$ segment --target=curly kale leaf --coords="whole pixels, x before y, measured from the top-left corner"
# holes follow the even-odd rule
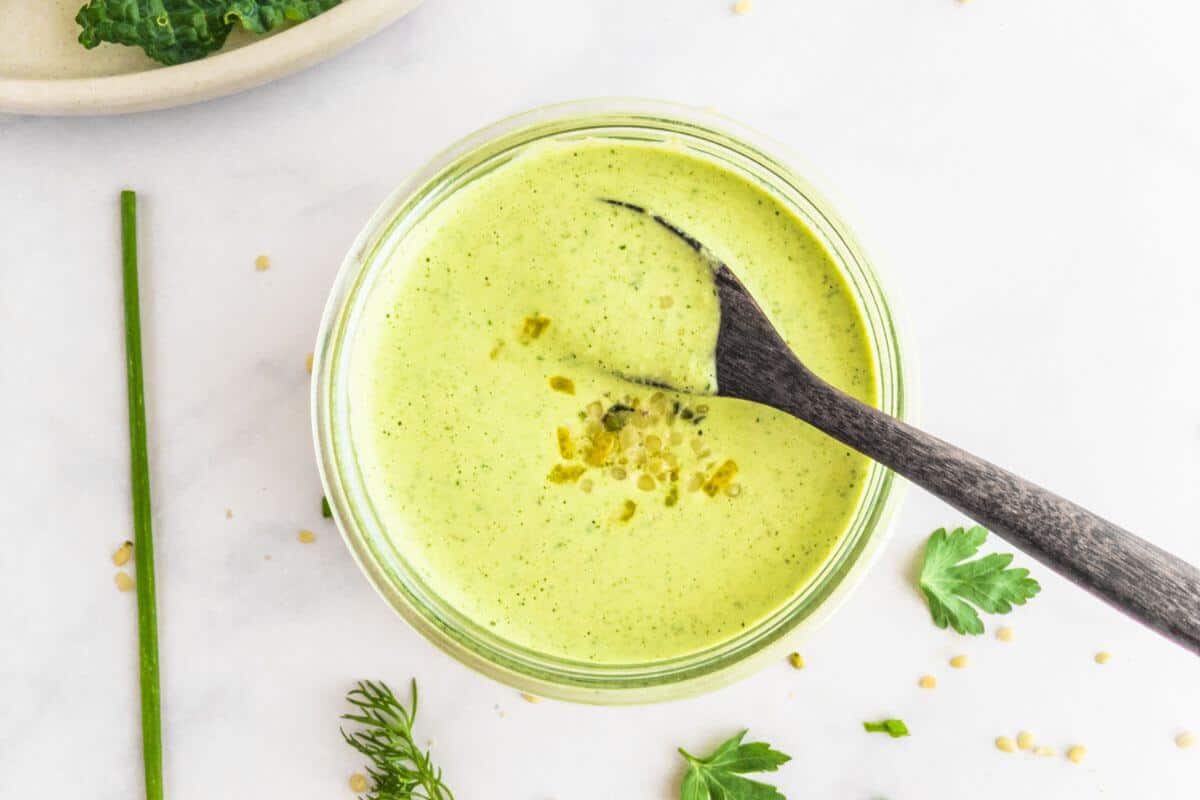
[[[76,20],[81,27],[79,42],[89,50],[103,42],[109,42],[141,47],[149,57],[166,65],[183,63],[201,58],[220,49],[237,23],[253,33],[267,33],[283,25],[306,20],[338,4],[341,0],[91,0],[77,13]]]
[[[231,21],[237,18],[246,29],[256,33],[266,33],[287,23],[295,23],[305,21],[339,4],[342,0],[229,0],[225,18]]]
[[[224,18],[228,3],[224,0],[92,0],[77,13],[76,21],[82,28],[79,38],[80,44],[90,49],[105,41],[140,47],[153,59],[167,65],[182,63],[200,58],[222,47],[232,27]]]

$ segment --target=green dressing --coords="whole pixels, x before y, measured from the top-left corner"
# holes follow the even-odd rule
[[[726,399],[661,393],[618,376],[642,376],[701,393],[713,390],[718,309],[707,267],[688,246],[646,216],[599,201],[612,197],[653,209],[705,243],[737,272],[805,363],[831,383],[870,403],[878,397],[866,327],[847,284],[825,249],[801,221],[760,188],[716,164],[666,145],[597,140],[537,144],[442,202],[400,242],[365,308],[351,364],[352,434],[371,501],[399,551],[433,591],[472,620],[517,644],[551,655],[595,663],[648,662],[696,652],[731,638],[777,610],[803,589],[836,548],[860,502],[868,467],[866,459],[790,417],[769,409]]]

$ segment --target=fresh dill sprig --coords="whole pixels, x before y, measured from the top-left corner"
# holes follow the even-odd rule
[[[342,719],[360,724],[364,728],[351,733],[341,730],[343,737],[348,744],[369,760],[368,772],[373,784],[365,796],[369,800],[454,800],[453,794],[443,781],[441,769],[433,766],[428,749],[423,751],[415,744],[413,731],[418,705],[417,685],[414,679],[411,685],[412,696],[411,709],[406,709],[385,683],[361,680],[347,695],[347,700],[356,711],[343,715]]]

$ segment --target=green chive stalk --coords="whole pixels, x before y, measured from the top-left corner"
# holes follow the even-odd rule
[[[140,659],[140,684],[145,792],[147,800],[163,800],[160,684],[150,487],[142,357],[137,244],[136,193],[125,189],[120,197],[128,402],[132,506],[134,526],[134,552]]]

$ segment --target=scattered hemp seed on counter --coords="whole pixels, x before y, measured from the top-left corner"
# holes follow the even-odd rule
[[[129,592],[133,590],[135,586],[135,582],[129,574],[122,571],[115,573],[114,580],[116,586],[120,592]]]
[[[1008,627],[1000,627],[996,633],[996,637],[1000,642],[1011,643],[1014,639],[1014,632],[1012,628]]]
[[[887,719],[877,722],[863,722],[864,730],[870,733],[886,733],[892,738],[899,738],[911,735],[904,721],[897,719]]]
[[[949,664],[952,668],[959,669],[963,669],[969,665],[969,659],[967,655],[956,655],[949,660]]]
[[[1081,745],[1073,745],[1068,749],[1066,754],[1068,759],[1073,763],[1081,763],[1087,755],[1087,748]]]
[[[1106,651],[1100,651],[1095,654],[1094,659],[1095,663],[1099,665],[1106,665],[1111,659],[1111,654]]]
[[[522,691],[521,696],[524,701],[531,704],[537,704],[541,702],[541,698],[535,695],[523,692]]]
[[[316,536],[311,530],[300,530],[297,535],[297,538],[300,543],[309,544],[316,541]]]
[[[313,370],[314,354],[313,352],[309,352],[306,356],[305,361],[305,368],[307,373],[311,374]]]
[[[737,15],[742,16],[747,15],[753,11],[753,0],[737,0],[733,6],[733,12]]]
[[[922,675],[918,682],[919,687],[923,689],[935,689],[937,686],[937,678],[931,675]]]
[[[225,508],[225,517],[227,520],[233,518],[234,514],[231,508]]]
[[[793,652],[788,657],[788,661],[793,668],[797,670],[803,669],[805,666],[805,658],[798,652]]]
[[[1030,731],[1022,730],[1017,734],[1017,744],[1019,749],[1023,751],[1028,751],[1033,749],[1035,745],[1035,740],[1034,736]]]
[[[1175,738],[1175,743],[1178,748],[1183,749],[1191,748],[1196,743],[1196,736],[1192,733],[1188,731],[1182,731]]]
[[[349,787],[351,791],[357,794],[361,794],[367,792],[368,784],[366,777],[359,773],[353,773],[349,779]]]
[[[1016,747],[1012,739],[1006,736],[1000,736],[995,738],[995,747],[999,750],[1006,753],[1012,753],[1016,751]]]
[[[270,269],[271,265],[270,259],[267,255],[263,254],[256,257],[254,264],[256,271],[262,272]]]
[[[118,567],[123,566],[128,563],[132,555],[133,545],[132,541],[127,540],[117,548],[112,555],[111,559],[113,564]]]

